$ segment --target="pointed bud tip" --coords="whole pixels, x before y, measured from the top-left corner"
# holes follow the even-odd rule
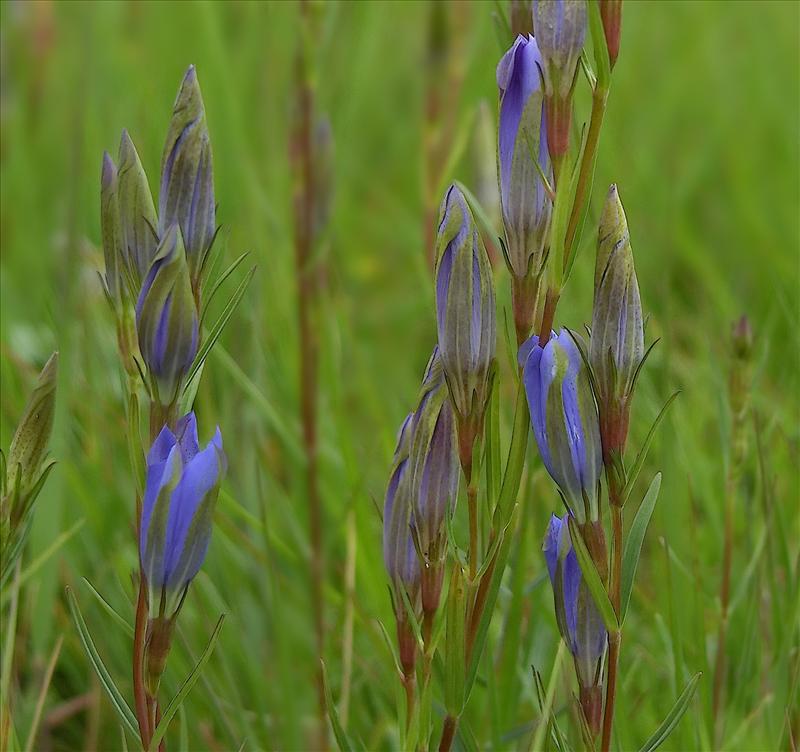
[[[107,151],[103,151],[103,155],[101,173],[101,186],[103,189],[107,189],[111,186],[116,175],[116,167],[111,157]]]

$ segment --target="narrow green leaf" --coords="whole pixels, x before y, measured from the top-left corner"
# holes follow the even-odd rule
[[[155,752],[164,736],[170,723],[178,711],[186,697],[200,677],[201,671],[210,658],[215,646],[225,619],[225,614],[221,614],[218,620],[207,645],[196,664],[164,711],[161,719],[153,734],[149,748],[149,752]]]
[[[109,697],[113,706],[123,722],[135,739],[139,740],[138,724],[136,718],[111,677],[98,653],[83,617],[72,589],[67,586],[66,593],[70,611],[84,649],[92,665]]]
[[[351,752],[352,745],[341,723],[337,709],[332,697],[330,686],[328,681],[327,672],[324,660],[320,659],[325,697],[329,717],[335,738],[341,752]]]
[[[464,660],[465,650],[466,588],[465,579],[460,567],[454,565],[450,585],[447,603],[447,617],[445,655],[445,680],[444,684],[445,706],[449,715],[459,717],[465,702],[465,671]]]
[[[461,182],[456,180],[454,183],[462,192],[466,198],[473,214],[477,219],[479,224],[483,226],[484,233],[489,237],[494,239],[498,237],[497,231],[487,213],[475,195]]]
[[[640,752],[652,752],[658,748],[668,737],[674,729],[686,711],[693,696],[702,674],[698,671],[690,680],[660,726],[641,748]]]
[[[656,473],[638,509],[634,519],[625,545],[622,564],[621,587],[621,608],[620,621],[624,622],[631,594],[644,537],[658,497],[661,481],[661,473]]]
[[[202,346],[196,356],[186,380],[186,384],[191,384],[193,378],[204,362],[214,345],[221,335],[223,330],[242,298],[257,268],[253,266],[248,271],[231,296],[219,317],[204,341]]]
[[[609,85],[611,74],[610,60],[601,17],[599,4],[598,0],[590,0],[589,5],[589,25],[594,52],[595,64],[597,68],[597,84],[605,88]]]
[[[629,498],[638,475],[642,468],[657,428],[665,416],[669,408],[680,393],[680,389],[672,394],[662,408],[655,420],[627,476],[626,484],[621,497],[623,507]]]
[[[98,601],[105,611],[111,615],[114,620],[118,623],[129,637],[133,638],[134,634],[134,629],[123,616],[119,614],[101,594],[97,591],[89,580],[85,577],[81,579]]]
[[[250,253],[246,252],[240,255],[234,262],[221,273],[214,283],[209,294],[205,297],[203,311],[201,317],[201,326],[205,319],[205,315],[209,309],[209,305],[217,292],[226,280]]]
[[[574,518],[569,515],[568,520],[571,541],[580,566],[582,576],[600,612],[607,630],[611,632],[619,631],[619,625],[615,612],[599,574],[580,533]]]

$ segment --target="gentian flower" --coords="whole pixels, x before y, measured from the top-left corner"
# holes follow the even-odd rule
[[[536,334],[527,340],[520,349],[519,358],[534,432],[541,457],[549,473],[558,486],[568,509],[581,525],[599,520],[598,485],[602,468],[602,456],[597,411],[592,393],[587,370],[577,347],[569,333],[562,329],[558,335],[553,334],[544,348],[540,348]]]
[[[453,514],[458,495],[459,471],[456,425],[439,354],[436,346],[426,369],[420,401],[414,415],[410,459],[410,481],[413,504],[413,529],[422,558],[421,590],[423,611],[435,612],[438,607],[443,578],[446,549],[446,519]]]
[[[205,449],[200,449],[194,412],[179,419],[174,433],[166,425],[154,441],[147,457],[147,472],[140,527],[140,557],[143,574],[147,582],[151,616],[172,618],[186,589],[204,561],[211,535],[213,512],[221,482],[227,466],[219,427]]]
[[[435,271],[437,324],[439,351],[453,403],[461,419],[482,415],[488,399],[489,370],[495,355],[495,307],[493,283],[488,257],[471,212],[461,191],[456,186],[449,186],[440,210],[437,241],[437,258]]]
[[[132,286],[136,289],[147,273],[153,260],[158,243],[156,232],[157,222],[156,213],[147,178],[135,147],[127,131],[123,129],[119,150],[117,181],[120,222],[120,240],[124,261]]]
[[[595,378],[600,415],[601,434],[606,465],[612,461],[613,455],[622,453],[627,438],[630,405],[637,371],[644,355],[643,317],[640,296],[626,219],[616,186],[612,184],[601,216],[595,274],[595,289],[589,353],[589,359]]]
[[[180,230],[175,224],[166,231],[141,288],[136,307],[136,323],[141,354],[154,381],[159,401],[164,405],[171,405],[177,397],[180,386],[194,359],[198,346],[198,314],[190,283],[189,272]]]
[[[215,208],[212,155],[203,102],[194,66],[190,66],[181,84],[174,106],[162,158],[159,200],[159,235],[163,234],[174,222],[179,225],[183,236],[193,285],[196,289],[203,262],[215,235]]]
[[[539,274],[548,237],[552,205],[539,171],[548,177],[551,172],[549,163],[540,69],[542,62],[536,40],[532,37],[518,36],[512,47],[506,52],[497,67],[497,83],[500,93],[500,110],[498,136],[498,154],[501,203],[511,271],[515,277],[522,278],[531,273]]]
[[[580,698],[590,727],[596,733],[599,727],[602,700],[599,692],[601,660],[605,650],[607,635],[602,618],[586,585],[572,544],[566,515],[562,518],[552,515],[545,537],[543,550],[553,591],[556,616],[559,630],[573,657],[580,688]]]
[[[396,588],[404,588],[412,601],[419,584],[420,568],[411,528],[412,522],[412,502],[407,474],[414,418],[413,411],[405,419],[399,430],[391,474],[385,497],[383,517],[383,553],[385,566],[390,577]]]

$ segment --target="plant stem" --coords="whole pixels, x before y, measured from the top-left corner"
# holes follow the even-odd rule
[[[539,339],[539,346],[543,348],[546,345],[550,338],[556,309],[560,295],[559,291],[551,287],[547,289]]]
[[[313,93],[305,45],[311,35],[308,2],[302,2],[300,7],[306,34],[301,36],[296,59],[296,75],[298,114],[290,151],[298,173],[298,188],[295,197],[295,256],[297,281],[298,321],[300,352],[300,406],[303,442],[306,464],[306,481],[311,549],[310,572],[311,596],[317,656],[322,658],[324,650],[324,612],[323,583],[324,569],[323,552],[322,513],[318,482],[317,424],[317,375],[318,343],[311,317],[318,291],[312,267],[312,253],[315,201],[313,129]],[[321,749],[327,748],[327,714],[321,663],[317,661],[316,677],[319,723],[319,744]]]
[[[609,634],[609,646],[608,669],[605,706],[602,731],[602,752],[609,752],[616,696],[616,691],[619,657],[621,646],[622,635],[621,629]],[[618,498],[611,498],[610,503],[612,518],[612,562],[609,587],[611,601],[618,618],[620,620],[621,598],[621,573],[623,538],[623,521],[622,508],[618,503]]]
[[[146,589],[143,579],[140,574],[140,582],[135,621],[133,644],[133,656],[132,661],[134,702],[136,715],[139,727],[142,749],[146,751],[149,747],[151,736],[150,719],[144,675],[144,654],[148,611]]]
[[[442,735],[439,746],[439,752],[448,752],[450,749],[456,733],[458,722],[458,718],[448,715],[445,719],[443,727]]]
[[[608,96],[608,89],[597,86],[593,92],[592,107],[589,129],[586,144],[583,152],[575,197],[566,231],[564,259],[566,264],[571,255],[569,251],[574,241],[578,223],[583,207],[592,173]]]
[[[467,489],[467,494],[469,518],[469,537],[470,541],[469,554],[469,563],[470,579],[474,580],[477,573],[478,551],[478,528],[477,519],[478,515],[477,502],[477,495],[478,491],[477,484],[472,480]]]

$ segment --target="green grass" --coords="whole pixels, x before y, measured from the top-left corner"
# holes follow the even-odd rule
[[[59,462],[41,495],[24,566],[31,566],[62,532],[82,524],[26,581],[20,597],[13,670],[14,729],[24,745],[46,667],[60,634],[66,635],[47,694],[36,749],[118,748],[121,724],[100,689],[69,615],[65,586],[72,587],[105,664],[130,702],[130,637],[82,580],[89,581],[129,625],[133,619],[133,499],[124,428],[123,391],[111,318],[99,285],[99,161],[128,127],[153,185],[176,86],[189,62],[198,68],[212,138],[224,260],[248,250],[259,269],[205,371],[196,406],[205,437],[220,423],[230,463],[209,556],[188,597],[165,681],[166,697],[174,694],[207,643],[220,612],[228,614],[216,648],[168,736],[175,749],[184,726],[190,749],[302,749],[313,739],[316,707],[314,642],[307,576],[309,550],[300,434],[290,171],[287,150],[299,16],[293,3],[1,4],[2,94],[0,101],[0,313],[2,398],[0,446],[7,447],[35,373],[53,348],[62,352],[53,455]],[[676,387],[683,391],[657,436],[634,494],[637,503],[656,471],[664,473],[660,496],[645,542],[625,627],[616,741],[621,749],[636,749],[652,734],[694,672],[704,672],[690,710],[664,748],[710,749],[711,679],[718,623],[723,504],[730,420],[725,401],[730,324],[747,312],[756,335],[752,412],[758,416],[764,468],[759,469],[754,421],[748,423],[749,450],[737,502],[724,749],[786,749],[786,722],[797,698],[800,373],[800,265],[798,257],[800,82],[797,45],[800,11],[792,2],[629,2],[603,135],[587,232],[556,322],[577,328],[590,318],[594,231],[600,200],[609,182],[617,182],[626,207],[650,338],[661,337],[638,393],[630,445],[641,443],[661,404]],[[315,45],[316,96],[331,120],[336,145],[328,293],[319,305],[321,361],[321,468],[326,556],[326,666],[334,700],[342,702],[347,540],[355,541],[354,642],[345,727],[370,750],[397,747],[396,676],[378,622],[394,631],[381,554],[381,506],[396,430],[411,405],[435,335],[431,278],[426,263],[421,151],[427,6],[422,3],[360,3],[323,5]],[[559,640],[539,547],[549,515],[560,503],[530,448],[520,528],[465,724],[481,742],[512,750],[530,743],[538,710],[532,663],[548,683]],[[465,74],[456,123],[465,123],[482,100],[495,107],[494,67],[501,52],[492,19],[495,3],[460,4],[458,58]],[[572,677],[566,661],[554,697],[566,727]],[[450,176],[472,186],[476,174],[467,149]],[[504,379],[502,435],[507,447],[514,393]],[[496,272],[499,304],[508,309],[508,275]]]

